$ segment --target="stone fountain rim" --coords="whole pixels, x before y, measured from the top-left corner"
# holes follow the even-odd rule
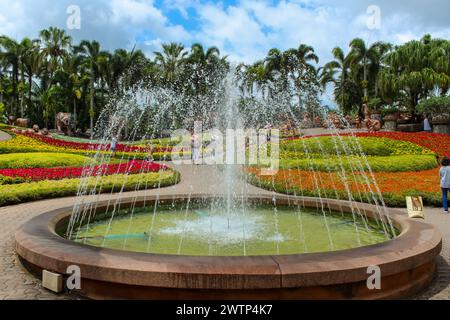
[[[73,206],[69,206],[56,209],[39,215],[30,220],[16,232],[16,251],[24,263],[38,269],[45,269],[65,275],[68,265],[77,265],[81,267],[82,278],[96,281],[123,285],[178,289],[230,289],[237,290],[260,289],[279,289],[349,284],[368,280],[368,266],[379,266],[383,277],[400,274],[434,262],[434,258],[439,254],[442,244],[442,235],[434,226],[420,221],[410,219],[400,210],[387,208],[388,213],[395,227],[401,231],[399,236],[391,240],[378,244],[340,251],[286,255],[248,256],[192,256],[142,253],[95,247],[74,242],[58,235],[55,231],[57,224],[70,215]],[[317,198],[282,195],[249,195],[250,198],[270,202],[274,197],[279,204],[298,203],[310,207],[317,207],[321,201]],[[351,207],[357,208],[369,216],[375,216],[377,207],[373,205],[330,199],[321,199],[322,203],[334,210],[350,211]],[[157,200],[186,199],[186,194],[131,197],[120,200],[124,208],[136,201],[136,205]],[[192,194],[190,198],[201,199],[215,197],[207,194]],[[105,207],[109,201],[101,201],[96,203],[99,210]]]

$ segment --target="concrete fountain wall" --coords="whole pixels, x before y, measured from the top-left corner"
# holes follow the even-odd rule
[[[16,251],[24,265],[39,274],[45,269],[65,275],[68,265],[78,265],[81,269],[81,288],[74,293],[94,299],[258,299],[379,299],[408,297],[420,291],[430,283],[436,268],[435,259],[440,252],[442,244],[442,237],[439,231],[431,225],[407,218],[401,211],[390,209],[388,213],[394,225],[401,233],[397,238],[383,243],[354,249],[331,252],[288,255],[224,257],[163,255],[122,251],[95,247],[73,242],[58,235],[55,230],[68,221],[72,207],[66,207],[45,213],[29,221],[16,234]],[[355,205],[367,216],[375,218],[378,214],[376,206],[344,201],[323,199],[323,204],[333,210],[349,212]],[[298,204],[308,207],[317,207],[321,204],[317,198],[286,196],[276,196],[278,204]],[[368,266],[380,266],[382,279],[380,290],[369,290],[366,284]],[[156,196],[121,199],[121,208],[130,207],[135,200],[137,205],[156,201]],[[184,199],[186,195],[159,196],[159,201],[171,202],[175,199]],[[256,195],[250,197],[269,204],[272,197]],[[97,213],[105,209],[108,202],[98,202]],[[208,197],[203,194],[195,194],[190,197],[200,199]]]

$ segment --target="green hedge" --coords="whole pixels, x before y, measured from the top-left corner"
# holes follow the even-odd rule
[[[401,155],[397,156],[387,156],[383,157],[377,156],[372,156],[366,157],[367,161],[374,172],[394,172],[419,171],[431,169],[437,167],[437,162],[434,155]],[[341,166],[339,158],[335,156],[331,156],[327,158],[315,158],[309,159],[305,158],[295,159],[280,159],[280,169],[294,169],[309,170],[313,169],[317,171],[341,171]],[[360,171],[362,163],[364,171],[368,171],[368,169],[363,158],[354,156],[348,157],[343,156],[341,159],[343,167],[347,171],[353,170]]]
[[[9,185],[0,185],[0,206],[44,199],[68,196],[75,196],[78,190],[80,179],[66,179],[62,180],[46,180],[37,182],[23,183],[17,184],[12,187]],[[124,191],[134,191],[139,184],[139,189],[148,188],[155,188],[159,185],[162,187],[176,184],[181,180],[178,171],[168,170],[152,173],[129,175],[122,174],[116,175],[106,176],[102,178],[101,192],[104,193],[113,191],[116,192],[120,191],[125,181]],[[95,177],[92,177],[88,184],[88,188],[95,187]],[[100,190],[100,185],[96,185],[97,192]]]
[[[84,156],[80,155],[73,154],[55,153],[13,153],[9,154],[0,154],[0,168],[26,168],[57,167],[74,166],[78,167],[83,166],[85,162],[88,158]]]
[[[372,156],[412,155],[430,154],[434,154],[433,152],[410,142],[395,140],[382,137],[347,137],[349,136],[339,137],[325,136],[321,137],[298,140],[283,141],[280,146],[281,155],[290,153],[307,154],[313,154],[313,156],[324,156],[341,154],[342,155],[348,154],[357,155],[361,155],[360,147],[365,155]]]

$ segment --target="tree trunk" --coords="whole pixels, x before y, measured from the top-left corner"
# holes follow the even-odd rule
[[[32,75],[30,75],[28,81],[29,86],[28,91],[28,103],[31,108],[31,104],[32,88]]]
[[[366,59],[364,59],[363,62],[364,66],[363,64],[363,70],[364,86],[364,97],[368,97],[368,87],[367,78],[367,74]]]
[[[91,70],[92,74],[91,73],[90,88],[90,109],[89,113],[90,117],[90,137],[92,140],[93,136],[93,121],[94,103],[94,87],[93,74],[93,70]]]
[[[76,104],[76,100],[74,97],[73,102],[73,106],[74,122],[74,129],[76,132],[77,126],[77,115]]]
[[[23,92],[20,92],[19,99],[20,97],[20,109],[21,117],[24,118],[24,96]],[[23,66],[21,61],[20,65],[22,65],[22,67],[20,69],[20,80],[21,84],[25,85],[25,76],[23,70]]]

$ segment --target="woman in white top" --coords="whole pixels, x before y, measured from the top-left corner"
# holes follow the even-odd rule
[[[428,117],[429,116],[426,116],[423,123],[424,125],[424,131],[429,132],[433,131],[432,130]]]
[[[448,199],[447,195],[450,190],[450,159],[446,157],[441,162],[442,166],[440,170],[440,184],[442,192],[442,196],[444,211],[444,213],[448,213]]]
[[[192,159],[194,164],[200,164],[200,154],[201,142],[199,141],[199,137],[195,134],[193,134],[191,139],[192,147]]]

